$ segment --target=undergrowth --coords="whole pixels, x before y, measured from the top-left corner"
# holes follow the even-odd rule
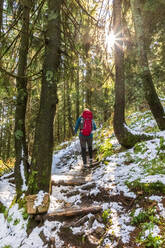
[[[157,214],[157,212],[156,207],[150,207],[150,208],[140,211],[140,213],[139,214],[135,216],[135,212],[132,212],[131,217],[132,215],[132,219],[131,224],[139,227],[137,228],[140,229],[139,233],[136,239],[136,242],[142,245],[144,245],[144,247],[157,248],[158,248],[162,247],[163,241],[162,237],[163,236],[159,235],[160,231],[159,226],[161,223],[161,222]]]
[[[10,159],[6,161],[2,161],[4,160],[0,159],[0,176],[2,176],[2,175],[10,172],[13,171],[14,167],[15,159],[13,158],[14,159]]]

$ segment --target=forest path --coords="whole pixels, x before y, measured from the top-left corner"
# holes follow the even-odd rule
[[[123,245],[127,242],[127,247],[134,247],[134,245],[130,239],[130,234],[134,229],[130,224],[130,218],[129,213],[135,205],[136,195],[126,187],[125,182],[129,175],[128,169],[129,165],[125,165],[123,156],[121,154],[120,158],[113,157],[111,162],[108,163],[108,165],[101,162],[84,170],[82,167],[82,161],[78,147],[78,143],[76,140],[65,148],[54,155],[52,169],[52,191],[50,205],[47,217],[47,220],[53,222],[56,227],[55,229],[50,231],[55,233],[56,247],[63,248],[92,248],[96,247],[103,248],[107,247],[105,242],[118,244],[122,247],[126,247]],[[122,164],[119,168],[117,161]],[[112,241],[110,236],[114,237]]]
[[[90,196],[90,192],[93,190],[94,193],[96,186],[96,182],[92,179],[93,171],[100,166],[98,161],[86,168],[83,167],[80,157],[75,161],[74,165],[70,165],[69,168],[66,168],[66,172],[61,172],[52,175],[52,190],[50,208],[47,217],[48,221],[58,221],[62,224],[60,230],[58,234],[63,241],[64,241],[64,245],[61,247],[81,247],[88,248],[97,247],[98,241],[100,237],[104,232],[104,226],[102,223],[103,221],[101,215],[103,209],[101,205],[95,202],[96,199]],[[82,240],[83,234],[84,225],[88,225],[87,230],[90,230],[84,241]],[[95,237],[90,234],[95,232],[93,231],[91,226],[96,224],[96,228]],[[71,231],[72,228],[81,231],[78,234]],[[65,156],[60,161],[65,161]],[[60,166],[58,166],[59,170],[60,171]]]

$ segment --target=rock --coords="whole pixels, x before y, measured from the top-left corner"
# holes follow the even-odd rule
[[[98,226],[95,230],[95,232],[99,238],[101,238],[105,232],[104,228]]]

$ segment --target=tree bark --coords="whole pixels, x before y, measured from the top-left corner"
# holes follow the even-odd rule
[[[61,137],[60,134],[60,115],[58,111],[56,117],[57,117],[56,121],[57,125],[56,123],[57,127],[57,140],[59,144],[60,142]]]
[[[21,173],[21,166],[24,166],[25,177],[27,178],[28,164],[27,160],[28,158],[28,153],[26,141],[25,122],[26,109],[27,99],[27,90],[26,86],[27,86],[26,72],[27,62],[27,58],[29,42],[29,19],[31,4],[30,0],[28,6],[26,5],[27,1],[25,0],[23,1],[22,2],[23,8],[22,25],[21,32],[21,36],[19,52],[18,70],[17,85],[17,98],[16,102],[15,121],[15,128],[14,132],[15,144],[15,153],[16,159],[14,173],[15,171],[16,190],[18,199],[21,196],[22,192],[23,179]]]
[[[72,108],[70,96],[70,87],[69,82],[68,80],[70,79],[66,79],[66,89],[67,97],[66,95],[67,99],[67,116],[69,127],[70,134],[69,136],[75,135],[74,134],[73,123],[72,112]]]
[[[153,136],[148,134],[149,135],[143,134],[134,134],[129,129],[126,124],[125,119],[125,88],[124,67],[124,62],[123,41],[122,31],[121,10],[122,0],[117,0],[113,1],[113,30],[116,37],[116,41],[114,46],[115,68],[115,96],[114,117],[114,124],[113,122],[114,130],[115,134],[119,142],[119,143],[125,147],[132,147],[138,142],[144,140],[148,140],[153,138]]]
[[[63,91],[63,140],[65,140],[66,136],[66,87],[65,82],[64,80]]]
[[[9,108],[8,119],[7,135],[7,144],[6,155],[6,159],[9,159],[11,155],[11,144],[12,136],[13,128],[11,118],[13,112],[13,108],[12,103]]]
[[[3,22],[3,10],[4,0],[0,0],[0,39],[1,37],[2,30]]]
[[[138,49],[139,63],[141,67],[141,75],[143,82],[144,87],[145,97],[150,107],[152,113],[155,119],[160,130],[165,130],[165,113],[157,94],[153,82],[151,73],[149,68],[147,54],[147,47],[144,29],[143,16],[142,18],[141,12],[140,1],[138,0],[131,0],[131,6],[133,18],[135,29]]]
[[[89,56],[87,52],[86,59],[87,57],[86,70],[86,75],[85,79],[86,83],[86,107],[90,109],[91,111],[92,109],[92,96],[91,85],[90,81],[91,77],[91,72],[90,65],[88,61],[89,60]]]
[[[80,87],[79,82],[79,66],[78,64],[77,73],[77,77],[75,82],[76,96],[76,118],[77,120],[80,115],[80,94],[79,85]]]
[[[62,0],[48,0],[48,20],[47,31],[45,41],[45,54],[43,68],[42,83],[40,103],[40,106],[36,128],[32,159],[32,167],[28,183],[29,188],[28,193],[35,194],[42,190],[45,192],[49,192],[49,188],[51,172],[52,161],[53,145],[53,124],[56,111],[56,105],[58,101],[57,96],[57,84],[59,80],[60,53],[60,47],[61,37],[60,24],[61,20],[60,15]]]

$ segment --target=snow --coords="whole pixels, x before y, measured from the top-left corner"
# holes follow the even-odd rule
[[[162,201],[162,196],[157,196],[153,195],[149,197],[150,200],[160,202]]]
[[[27,191],[28,188],[27,188],[25,176],[24,169],[23,161],[21,159],[20,172],[21,170],[21,175],[23,182],[22,187],[22,191]]]
[[[24,221],[22,217],[22,213],[21,210],[18,209],[18,204],[16,204],[11,208],[9,210],[8,215],[8,219],[4,219],[4,217],[2,214],[0,215],[1,219],[0,220],[2,221],[3,225],[1,223],[1,230],[0,235],[1,247],[9,245],[12,247],[19,247],[27,236],[25,228],[26,226],[27,221]]]
[[[46,237],[48,237],[49,240],[50,237],[54,237],[55,239],[55,247],[57,248],[61,248],[64,243],[60,238],[58,234],[61,227],[63,223],[56,221],[52,222],[46,221],[44,224],[43,231]]]
[[[134,216],[138,216],[139,214],[142,210],[142,208],[137,208],[135,211]]]
[[[37,227],[33,230],[33,231],[29,236],[29,237],[25,239],[25,240],[21,246],[21,248],[37,248],[44,247],[43,242],[39,236],[39,235],[41,231],[41,229]]]
[[[158,206],[160,210],[160,214],[164,219],[165,217],[165,209],[162,203],[160,203],[159,201]]]
[[[123,126],[129,131],[127,132],[129,132],[133,134],[134,135],[142,135],[151,136],[151,137],[154,135],[150,134],[136,130],[131,128],[126,125]]]
[[[158,236],[158,235],[160,232],[160,230],[158,226],[156,225],[155,224],[152,228],[145,230],[144,235],[143,237],[142,235],[142,239],[144,239],[150,235],[151,233],[152,237],[154,237]]]
[[[92,228],[93,229],[95,230],[97,227],[105,228],[105,226],[97,221],[96,219],[93,223]]]
[[[93,169],[90,177],[95,186],[85,190],[80,186],[53,186],[50,198],[50,206],[48,212],[49,214],[56,210],[66,207],[79,207],[82,203],[82,196],[92,199],[94,205],[102,206],[103,212],[109,210],[109,214],[108,219],[112,222],[106,229],[106,233],[103,240],[103,245],[109,247],[117,247],[119,238],[124,243],[125,248],[130,241],[131,233],[136,229],[131,224],[131,217],[130,213],[121,202],[117,201],[121,196],[128,198],[130,202],[137,198],[137,194],[129,189],[126,182],[133,182],[138,179],[140,183],[147,183],[160,182],[165,185],[165,175],[156,173],[152,175],[145,168],[144,164],[150,162],[158,157],[158,148],[160,145],[160,140],[158,137],[165,137],[165,131],[157,132],[157,137],[154,140],[143,142],[137,145],[140,149],[135,154],[135,148],[129,149],[124,152],[115,154],[106,158],[107,164],[101,163],[99,167]],[[42,231],[48,241],[53,237],[57,248],[63,248],[64,242],[60,235],[60,230],[65,224],[61,221],[45,221],[43,226],[36,227],[28,237],[26,232],[27,220],[24,220],[22,210],[19,210],[17,204],[11,205],[15,195],[15,189],[13,184],[9,183],[9,180],[1,176],[0,187],[0,201],[9,209],[7,218],[4,217],[4,214],[0,214],[0,221],[1,225],[0,232],[0,248],[9,245],[13,248],[21,247],[22,248],[46,248],[40,236]],[[81,162],[79,141],[76,137],[72,143],[63,143],[66,147],[57,152],[53,155],[52,170],[52,179],[57,181],[63,179],[72,179],[75,175],[79,175],[79,171]],[[96,217],[92,214],[88,214],[88,219],[82,226],[70,227],[73,235],[82,234],[89,235],[99,227],[104,229],[105,225],[96,219],[89,228],[89,220]],[[132,126],[134,129],[133,133],[138,133],[143,130],[148,126],[152,127],[156,124],[150,116],[146,119],[141,117],[141,121],[135,122]],[[165,208],[163,204],[165,197],[154,194],[144,200],[155,201],[159,210],[159,213],[162,218],[165,218]],[[144,231],[142,239],[145,239],[150,233],[155,236],[160,235],[160,230],[157,225],[153,225],[153,227]],[[35,202],[35,206],[38,206],[42,203],[45,192],[40,191]],[[106,195],[115,200],[98,200],[102,190],[106,190]],[[137,203],[134,216],[138,216],[143,209]],[[26,190],[26,186],[24,176],[23,166],[21,166],[21,173],[23,180],[23,189]],[[115,147],[119,146],[117,140],[114,136],[111,143]],[[134,114],[131,118],[137,118],[141,114]],[[86,182],[87,187],[90,182]]]
[[[7,180],[3,180],[2,183],[0,180],[0,202],[2,202],[2,204],[8,208],[10,207],[8,206],[10,206],[13,199],[13,197],[15,194],[15,190],[14,186],[9,183],[8,182]]]
[[[36,200],[34,202],[34,207],[37,207],[41,205],[43,201],[45,193],[46,192],[43,192],[42,190],[38,192]]]

